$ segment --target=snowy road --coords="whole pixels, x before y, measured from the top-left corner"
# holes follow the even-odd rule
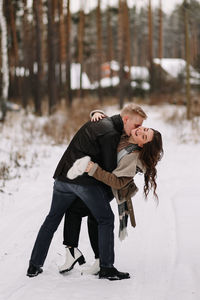
[[[50,206],[53,181],[51,177],[58,161],[64,150],[64,147],[48,147],[45,157],[39,157],[39,163],[34,168],[24,171],[22,178],[14,180],[8,184],[7,189],[12,194],[0,193],[0,271],[0,300],[53,300],[57,299],[62,300],[66,299],[81,300],[107,299],[122,300],[132,299],[137,300],[200,300],[200,242],[198,234],[200,223],[199,213],[200,209],[199,169],[200,163],[200,145],[191,143],[179,143],[176,129],[162,122],[162,114],[161,109],[155,111],[149,108],[149,120],[144,124],[158,129],[163,133],[165,155],[158,168],[158,190],[160,202],[158,207],[150,196],[148,203],[144,201],[142,195],[142,175],[135,178],[140,190],[133,201],[135,209],[137,225],[136,229],[128,228],[128,238],[122,242],[117,239],[118,229],[118,219],[116,214],[116,231],[115,235],[116,261],[115,265],[119,270],[131,272],[131,279],[118,282],[111,282],[98,279],[94,276],[81,275],[81,269],[90,265],[93,261],[93,255],[89,245],[85,218],[81,230],[80,248],[86,257],[87,262],[86,266],[76,266],[70,274],[63,276],[58,273],[58,265],[63,262],[64,249],[62,245],[62,223],[54,237],[44,268],[44,273],[35,278],[29,278],[25,276],[28,265],[29,256],[38,230]],[[116,212],[116,206],[114,200],[111,207]]]

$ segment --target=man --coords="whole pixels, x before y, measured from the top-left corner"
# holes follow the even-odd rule
[[[40,229],[31,255],[29,267],[26,275],[30,277],[36,276],[43,271],[41,268],[43,266],[53,235],[60,223],[63,216],[73,202],[79,197],[89,209],[98,223],[98,238],[100,262],[100,267],[99,278],[106,278],[112,280],[125,279],[130,277],[128,273],[119,272],[114,266],[114,215],[111,209],[109,202],[113,196],[110,187],[96,180],[85,173],[72,180],[67,178],[68,171],[76,160],[88,154],[93,161],[98,163],[104,169],[111,172],[117,167],[117,147],[121,136],[124,132],[129,136],[132,129],[142,125],[143,120],[146,119],[146,115],[140,107],[133,104],[130,104],[122,110],[121,114],[106,118],[96,123],[89,121],[81,127],[75,135],[61,159],[57,167],[53,176],[55,180],[51,208],[49,213]]]

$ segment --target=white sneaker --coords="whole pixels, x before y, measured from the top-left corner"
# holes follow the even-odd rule
[[[77,248],[70,248],[71,250],[70,252],[69,248],[66,248],[66,260],[64,264],[63,265],[59,267],[59,272],[62,273],[68,272],[73,269],[74,265],[78,262],[80,266],[81,265],[85,263],[85,259],[83,255],[79,249]]]
[[[86,269],[81,272],[84,274],[93,275],[97,275],[100,270],[100,263],[99,259],[95,259],[95,261],[89,269]]]

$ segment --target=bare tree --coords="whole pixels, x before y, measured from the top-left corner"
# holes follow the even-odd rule
[[[59,70],[59,76],[60,94],[60,98],[62,95],[62,85],[64,81],[65,83],[65,78],[66,76],[64,68],[66,59],[66,45],[65,26],[64,20],[63,5],[63,0],[59,0],[58,2],[59,20]]]
[[[123,1],[125,0],[119,0],[118,17],[118,48],[119,66],[119,105],[120,109],[122,108],[124,104],[125,76],[124,68],[125,64],[125,60],[124,41],[124,32],[123,27],[124,23],[123,10]]]
[[[8,45],[7,26],[4,14],[3,0],[0,0],[0,20],[1,40],[1,48],[2,68],[2,87],[0,99],[0,110],[1,108],[0,115],[0,121],[4,122],[6,115],[6,104],[8,96],[9,80],[8,60],[8,54],[7,49]]]
[[[188,0],[184,0],[183,4],[184,12],[184,16],[185,34],[185,51],[186,69],[186,88],[187,106],[187,119],[190,120],[191,118],[191,103],[190,86],[190,68],[189,70],[190,62],[190,57],[189,38],[189,32],[188,25],[189,27],[188,13],[189,5],[187,1]]]
[[[125,44],[124,44],[126,52],[126,57],[125,62],[126,60],[126,65],[128,66],[127,79],[130,80],[130,69],[132,64],[131,59],[131,48],[130,43],[131,45],[130,36],[130,26],[129,15],[129,11],[127,3],[127,0],[124,0],[123,3],[123,24],[124,40]]]
[[[97,11],[96,10],[97,16],[96,15],[97,29],[97,48],[96,52],[97,56],[97,74],[98,88],[98,92],[99,102],[102,103],[103,101],[102,91],[101,82],[101,78],[102,58],[102,34],[101,17],[101,2],[102,1],[98,0]]]
[[[30,48],[30,38],[32,30],[31,31],[30,25],[28,21],[28,15],[27,0],[23,0],[23,12],[22,23],[23,27],[22,36],[22,47],[23,57],[22,62],[25,69],[25,75],[22,80],[22,103],[23,107],[25,110],[27,109],[29,92],[30,88],[29,82],[30,74],[30,68],[31,70],[30,63],[30,54],[29,56]]]
[[[149,40],[148,55],[149,68],[150,80],[151,91],[154,92],[155,90],[155,84],[156,86],[155,79],[155,71],[153,61],[153,32],[152,9],[151,0],[149,0],[148,11],[148,36]]]
[[[36,0],[38,1],[33,1],[33,10],[35,18],[35,23],[36,43],[36,58],[37,68],[36,79],[35,92],[34,97],[35,95],[35,102],[34,100],[35,106],[35,112],[38,116],[42,114],[41,110],[42,96],[43,76],[43,64],[42,53],[43,55],[42,46],[42,40],[43,42],[42,35],[43,34],[42,27],[42,1],[40,0]]]
[[[67,0],[67,16],[66,33],[66,56],[67,54],[66,61],[66,77],[67,83],[66,81],[67,91],[67,102],[69,106],[71,106],[73,99],[72,91],[71,86],[71,44],[70,46],[71,40],[71,17],[70,4],[70,0]]]
[[[107,25],[107,54],[106,56],[108,64],[109,62],[109,68],[110,70],[109,75],[111,79],[113,76],[113,72],[111,64],[111,60],[112,61],[114,56],[113,49],[113,38],[111,22],[110,5],[108,5],[107,8],[107,19],[106,17]]]
[[[19,62],[18,51],[18,44],[17,37],[16,26],[15,13],[12,1],[10,0],[6,0],[9,13],[9,18],[11,31],[12,37],[12,48],[13,52],[14,64],[16,66],[18,66]]]
[[[14,86],[14,91],[17,96],[21,95],[21,84],[20,79],[16,74],[16,68],[19,67],[19,48],[17,36],[17,32],[16,23],[17,25],[16,18],[16,11],[17,3],[14,3],[14,1],[10,0],[6,1],[4,1],[5,12],[5,16],[7,20],[7,30],[9,39],[8,52],[8,59],[10,68],[9,72],[10,80],[10,87]],[[11,71],[12,68],[12,73]]]
[[[81,6],[79,14],[79,22],[78,39],[78,61],[80,65],[80,82],[79,93],[79,97],[83,97],[82,80],[83,63],[83,59],[84,41],[84,30],[85,16],[84,11],[82,3]]]
[[[162,4],[162,0],[160,0],[159,3],[159,49],[158,53],[159,51],[159,56],[158,56],[161,60],[163,57],[163,19]]]
[[[198,34],[197,25],[196,23],[192,23],[191,26],[192,35],[191,38],[190,47],[191,51],[190,52],[191,56],[190,61],[191,59],[191,64],[195,65],[196,60],[198,56]]]
[[[54,29],[55,31],[54,24],[53,4],[51,0],[47,0],[48,10],[47,15],[48,13],[48,87],[49,107],[49,114],[53,113],[55,110],[57,102],[57,92],[56,85],[55,66],[56,61],[55,44],[55,38]]]
[[[163,76],[162,71],[162,67],[163,49],[163,19],[162,4],[162,0],[160,0],[159,3],[159,7],[158,11],[159,15],[159,32],[158,49],[158,56],[160,60],[160,65],[159,69],[158,76],[156,76],[157,80],[157,90],[161,91],[162,87],[162,82]]]

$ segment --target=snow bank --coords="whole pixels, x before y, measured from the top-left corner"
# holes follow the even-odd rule
[[[63,224],[60,225],[58,230],[55,234],[44,267],[44,272],[36,278],[29,278],[25,276],[32,247],[39,228],[50,207],[53,181],[52,174],[66,146],[55,146],[45,143],[39,132],[30,134],[31,146],[26,148],[28,152],[33,148],[37,153],[37,163],[26,169],[22,169],[21,178],[16,178],[7,182],[5,192],[0,194],[0,236],[1,240],[0,249],[0,300],[45,300],[65,299],[82,300],[104,299],[123,300],[131,299],[138,300],[198,300],[200,296],[200,262],[199,258],[200,248],[200,241],[198,237],[198,229],[200,225],[199,212],[200,208],[199,195],[199,188],[200,142],[197,134],[193,140],[194,133],[199,127],[199,120],[195,121],[195,126],[181,119],[184,108],[165,105],[161,107],[155,107],[143,106],[149,117],[144,125],[158,129],[162,132],[165,152],[164,156],[158,167],[158,192],[160,201],[157,207],[151,195],[146,203],[142,197],[143,176],[136,176],[136,183],[140,189],[138,193],[133,199],[137,225],[135,229],[128,227],[128,238],[121,243],[118,239],[118,217],[115,221],[115,237],[116,266],[119,270],[131,272],[131,279],[118,282],[111,282],[104,280],[100,280],[95,276],[80,275],[82,268],[88,267],[93,261],[93,255],[88,238],[86,222],[86,217],[83,221],[79,246],[86,258],[87,263],[84,267],[77,266],[68,274],[63,276],[58,273],[58,266],[64,262],[64,248],[62,244],[62,234]],[[0,149],[7,149],[5,138],[13,147],[24,139],[23,135],[28,133],[22,126],[20,131],[16,123],[16,134],[10,129],[1,131]],[[118,112],[117,107],[109,107],[107,111],[109,115]],[[112,208],[117,216],[116,204],[112,200]],[[177,115],[177,122],[171,117],[175,111]],[[185,135],[185,139],[179,138]],[[180,124],[177,131],[178,121]]]

